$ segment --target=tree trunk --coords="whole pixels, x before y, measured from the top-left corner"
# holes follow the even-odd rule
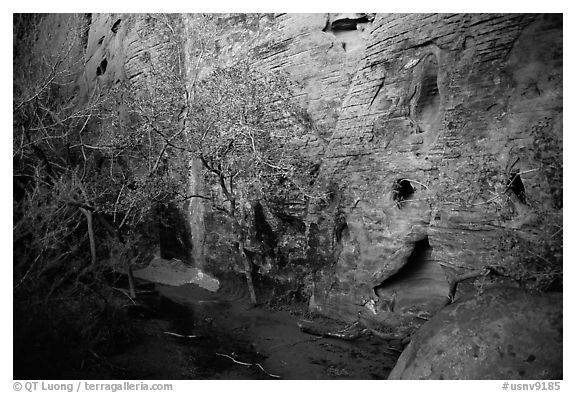
[[[96,254],[95,243],[94,232],[93,227],[92,212],[86,209],[80,207],[80,211],[87,217],[88,232],[90,244],[91,255],[92,265],[96,264]]]
[[[257,304],[257,300],[256,296],[253,282],[252,277],[252,270],[251,263],[246,254],[244,250],[244,241],[240,239],[239,243],[239,247],[241,256],[244,266],[244,271],[250,296],[251,302],[253,304]]]
[[[133,299],[137,298],[136,297],[136,292],[135,288],[134,279],[132,268],[132,261],[128,261],[130,262],[127,262],[126,272],[128,277],[129,289],[130,297]]]

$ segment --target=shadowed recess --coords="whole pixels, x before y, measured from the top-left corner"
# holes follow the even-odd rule
[[[432,312],[443,305],[448,291],[448,285],[442,268],[432,258],[432,248],[427,237],[414,243],[413,251],[402,268],[397,273],[390,277],[374,288],[374,292],[379,297],[381,305],[393,299],[395,303],[394,309],[388,311],[404,312],[408,311],[413,312],[423,311]]]

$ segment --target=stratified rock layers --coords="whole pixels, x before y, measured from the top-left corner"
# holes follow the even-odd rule
[[[544,133],[554,138],[560,151],[562,138],[562,17],[552,15],[395,15],[375,16],[365,51],[339,113],[338,122],[325,151],[321,175],[340,192],[339,206],[322,210],[310,219],[326,230],[337,231],[344,221],[346,230],[318,249],[334,253],[335,265],[318,272],[313,305],[320,310],[353,315],[355,307],[374,296],[373,287],[385,287],[385,280],[404,269],[420,241],[428,242],[430,248],[427,260],[442,266],[449,275],[499,262],[510,251],[500,246],[501,239],[514,231],[526,234],[539,229],[535,211],[549,211],[561,220],[561,206],[553,205],[553,190],[562,184],[551,184],[535,141]],[[441,275],[431,274],[428,287],[431,304],[413,303],[420,311],[432,311],[443,291]],[[512,194],[506,185],[511,173],[521,173],[526,199]],[[397,186],[409,181],[409,193]],[[396,303],[402,294],[396,291]]]
[[[252,241],[269,242],[259,249],[275,249],[272,263],[268,254],[260,257],[261,273],[276,279],[297,281],[309,296],[311,309],[354,321],[359,311],[392,312],[423,316],[432,315],[445,304],[448,287],[445,277],[501,262],[519,252],[507,241],[514,236],[536,241],[544,237],[542,216],[552,217],[558,228],[544,235],[561,250],[562,208],[562,15],[502,14],[224,14],[213,16],[217,26],[213,32],[202,30],[201,16],[192,14],[178,19],[183,64],[190,84],[212,66],[244,58],[262,69],[287,73],[302,89],[298,98],[316,124],[316,131],[300,143],[300,149],[318,162],[318,181],[330,195],[327,201],[280,213],[262,205]],[[144,84],[155,58],[164,56],[167,47],[166,16],[93,14],[85,54],[85,87],[109,86],[126,79],[137,85]],[[234,265],[233,250],[218,243],[230,228],[200,199],[190,201],[188,221],[192,235],[192,255],[199,267],[228,270]],[[190,192],[199,194],[203,189],[200,165],[192,165]],[[217,39],[217,51],[209,56],[197,44],[208,37]],[[274,236],[263,236],[262,227]]]

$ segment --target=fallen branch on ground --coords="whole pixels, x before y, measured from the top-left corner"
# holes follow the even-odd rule
[[[481,276],[487,276],[490,274],[494,274],[502,276],[506,276],[503,272],[499,271],[497,267],[493,266],[485,266],[484,268],[479,270],[475,270],[470,272],[455,276],[449,279],[449,292],[448,296],[447,305],[453,303],[455,297],[457,286],[459,283],[467,279],[474,278]]]
[[[447,301],[447,305],[453,303],[455,299],[455,294],[457,289],[457,285],[461,282],[467,279],[474,278],[487,275],[490,271],[486,268],[479,270],[475,270],[471,272],[463,274],[453,277],[449,280],[449,292]]]
[[[165,331],[164,334],[170,335],[175,337],[184,338],[197,338],[201,336],[193,335],[181,335],[176,333],[170,332]]]
[[[301,322],[297,322],[298,326],[302,332],[313,335],[326,338],[333,338],[345,340],[349,341],[354,340],[358,338],[362,335],[363,331],[360,330],[356,332],[351,333],[345,332],[358,324],[358,321],[345,328],[341,330],[334,332],[329,332],[321,331],[317,328],[310,326],[304,326]]]
[[[273,374],[269,373],[258,363],[247,363],[238,361],[232,357],[228,355],[217,353],[216,354],[216,355],[224,357],[231,359],[234,363],[239,364],[245,366],[258,366],[262,371],[263,372],[271,377],[276,378],[281,378],[280,376]]]

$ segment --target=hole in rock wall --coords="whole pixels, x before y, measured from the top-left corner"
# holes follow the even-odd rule
[[[97,68],[96,73],[97,76],[103,75],[106,71],[108,62],[106,61],[108,60],[104,59]]]
[[[119,30],[121,21],[121,19],[118,19],[113,25],[111,28],[111,30],[114,34],[115,33]]]
[[[415,190],[411,183],[406,179],[398,179],[393,186],[393,199],[396,203],[396,206],[400,209],[404,207],[406,201],[412,198]]]
[[[516,195],[519,200],[522,204],[526,204],[526,199],[525,188],[521,179],[521,177],[518,171],[512,171],[509,176],[508,182],[506,188],[511,191],[515,195]]]
[[[415,102],[413,110],[414,115],[419,127],[419,132],[426,132],[436,127],[439,118],[441,98],[438,85],[438,63],[435,54],[430,54],[421,62],[423,69],[420,81],[419,94]]]
[[[362,33],[373,19],[372,14],[357,14],[351,13],[349,14],[330,14],[327,19],[325,27],[321,30],[324,32],[333,34],[340,41],[343,51],[348,52],[353,52],[363,46],[363,42]]]
[[[334,31],[344,31],[357,30],[359,24],[368,23],[370,22],[367,15],[359,15],[356,17],[349,17],[339,18],[332,21],[329,25],[325,27],[325,31],[328,29]]]
[[[390,277],[374,288],[374,292],[378,297],[378,309],[382,311],[407,312],[416,312],[420,311],[433,312],[445,304],[446,298],[449,289],[442,267],[432,259],[432,248],[427,237],[414,243],[413,250],[403,266],[397,273]]]

